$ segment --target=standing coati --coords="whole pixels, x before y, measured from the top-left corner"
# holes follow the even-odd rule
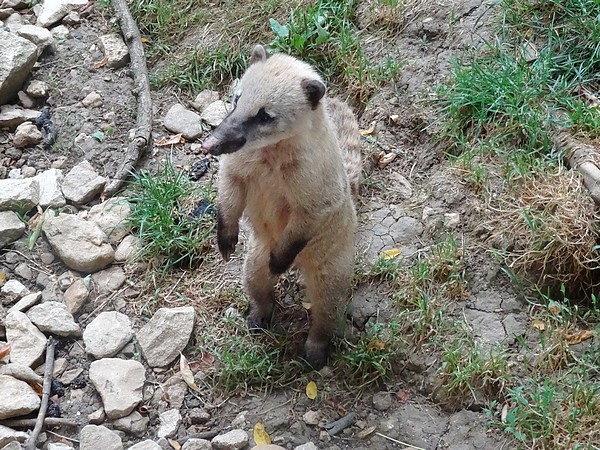
[[[325,96],[325,85],[315,70],[305,63],[285,54],[268,54],[260,44],[254,48],[248,68],[236,88],[231,112],[203,143],[204,149],[214,155],[221,155],[218,188],[217,243],[223,258],[227,261],[238,243],[239,221],[243,214],[252,230],[244,267],[244,284],[251,301],[247,320],[251,328],[263,328],[268,326],[274,307],[276,278],[294,264],[301,272],[311,304],[311,326],[305,346],[305,360],[315,368],[321,368],[327,362],[331,337],[343,321],[353,273],[357,221],[353,197],[357,195],[361,173],[360,136],[356,119],[348,106],[339,100]]]

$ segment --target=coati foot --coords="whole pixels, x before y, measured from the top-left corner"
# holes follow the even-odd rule
[[[219,250],[222,256],[225,261],[229,261],[230,258],[234,251],[238,241],[238,235],[224,236],[223,234],[217,233],[217,242]]]
[[[261,312],[258,308],[251,306],[250,307],[247,314],[246,320],[247,319],[248,328],[252,331],[262,330],[268,328],[271,319],[272,313],[267,313]]]
[[[325,366],[328,360],[330,352],[330,344],[329,340],[325,341],[320,341],[312,340],[308,338],[305,344],[305,353],[304,358],[313,369],[319,370]]]

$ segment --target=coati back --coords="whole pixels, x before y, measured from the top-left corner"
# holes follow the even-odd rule
[[[325,96],[325,85],[317,73],[310,65],[284,54],[268,55],[263,46],[256,46],[252,54],[250,65],[238,84],[233,101],[233,110],[204,142],[202,147],[214,155],[221,155],[218,188],[217,244],[223,257],[227,261],[238,243],[239,222],[243,214],[252,229],[244,268],[244,284],[251,301],[247,319],[251,328],[263,328],[268,326],[273,311],[276,279],[294,263],[301,271],[311,303],[311,326],[305,346],[305,358],[315,368],[321,368],[327,361],[330,341],[342,321],[353,275],[353,262],[355,247],[356,215],[352,195],[357,195],[361,169],[358,126],[353,114],[345,103]]]

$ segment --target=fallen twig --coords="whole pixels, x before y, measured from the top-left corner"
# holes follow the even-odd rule
[[[389,440],[393,442],[415,450],[427,450],[423,448],[415,446],[412,445],[398,440],[390,437],[378,432],[374,433],[379,436]]]
[[[55,355],[54,357],[55,342],[52,336],[50,336],[47,343],[42,395],[41,403],[34,429],[26,442],[25,447],[26,450],[35,450],[36,446],[36,442],[43,426],[48,404],[51,388],[53,370]]]
[[[325,429],[330,435],[334,435],[354,424],[356,420],[356,416],[354,412],[350,412],[350,413],[338,420],[329,423],[325,425]]]
[[[137,98],[137,115],[135,133],[133,138],[130,142],[123,163],[117,171],[112,180],[104,189],[103,196],[108,197],[112,196],[120,189],[124,182],[139,160],[150,143],[152,127],[152,105],[146,60],[139,30],[130,12],[125,0],[112,0],[112,4],[120,21],[122,31],[130,53],[131,67],[135,86],[133,91]]]
[[[63,426],[72,427],[80,427],[83,423],[75,420],[63,418],[54,418],[48,417],[44,419],[43,424],[47,427],[59,427]],[[0,421],[0,425],[3,425],[12,428],[34,428],[37,422],[37,419],[9,419]]]

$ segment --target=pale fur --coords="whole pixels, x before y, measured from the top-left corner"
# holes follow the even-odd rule
[[[320,367],[325,363],[330,339],[343,320],[353,274],[355,245],[356,217],[352,194],[357,195],[361,169],[358,126],[349,106],[337,99],[321,98],[317,105],[312,107],[301,87],[302,80],[321,80],[312,67],[287,55],[275,54],[266,59],[255,51],[254,60],[238,84],[239,101],[230,118],[213,134],[220,137],[227,133],[227,126],[236,123],[237,117],[253,117],[261,107],[278,118],[274,128],[264,138],[258,131],[239,151],[221,156],[218,186],[219,240],[223,256],[227,259],[237,240],[239,220],[243,215],[252,229],[244,269],[244,283],[251,300],[249,319],[251,326],[269,320],[275,298],[274,286],[278,277],[269,269],[269,261],[285,259],[298,240],[309,239],[293,261],[302,273],[308,299],[311,303],[311,326],[306,345],[306,358],[313,366]]]

